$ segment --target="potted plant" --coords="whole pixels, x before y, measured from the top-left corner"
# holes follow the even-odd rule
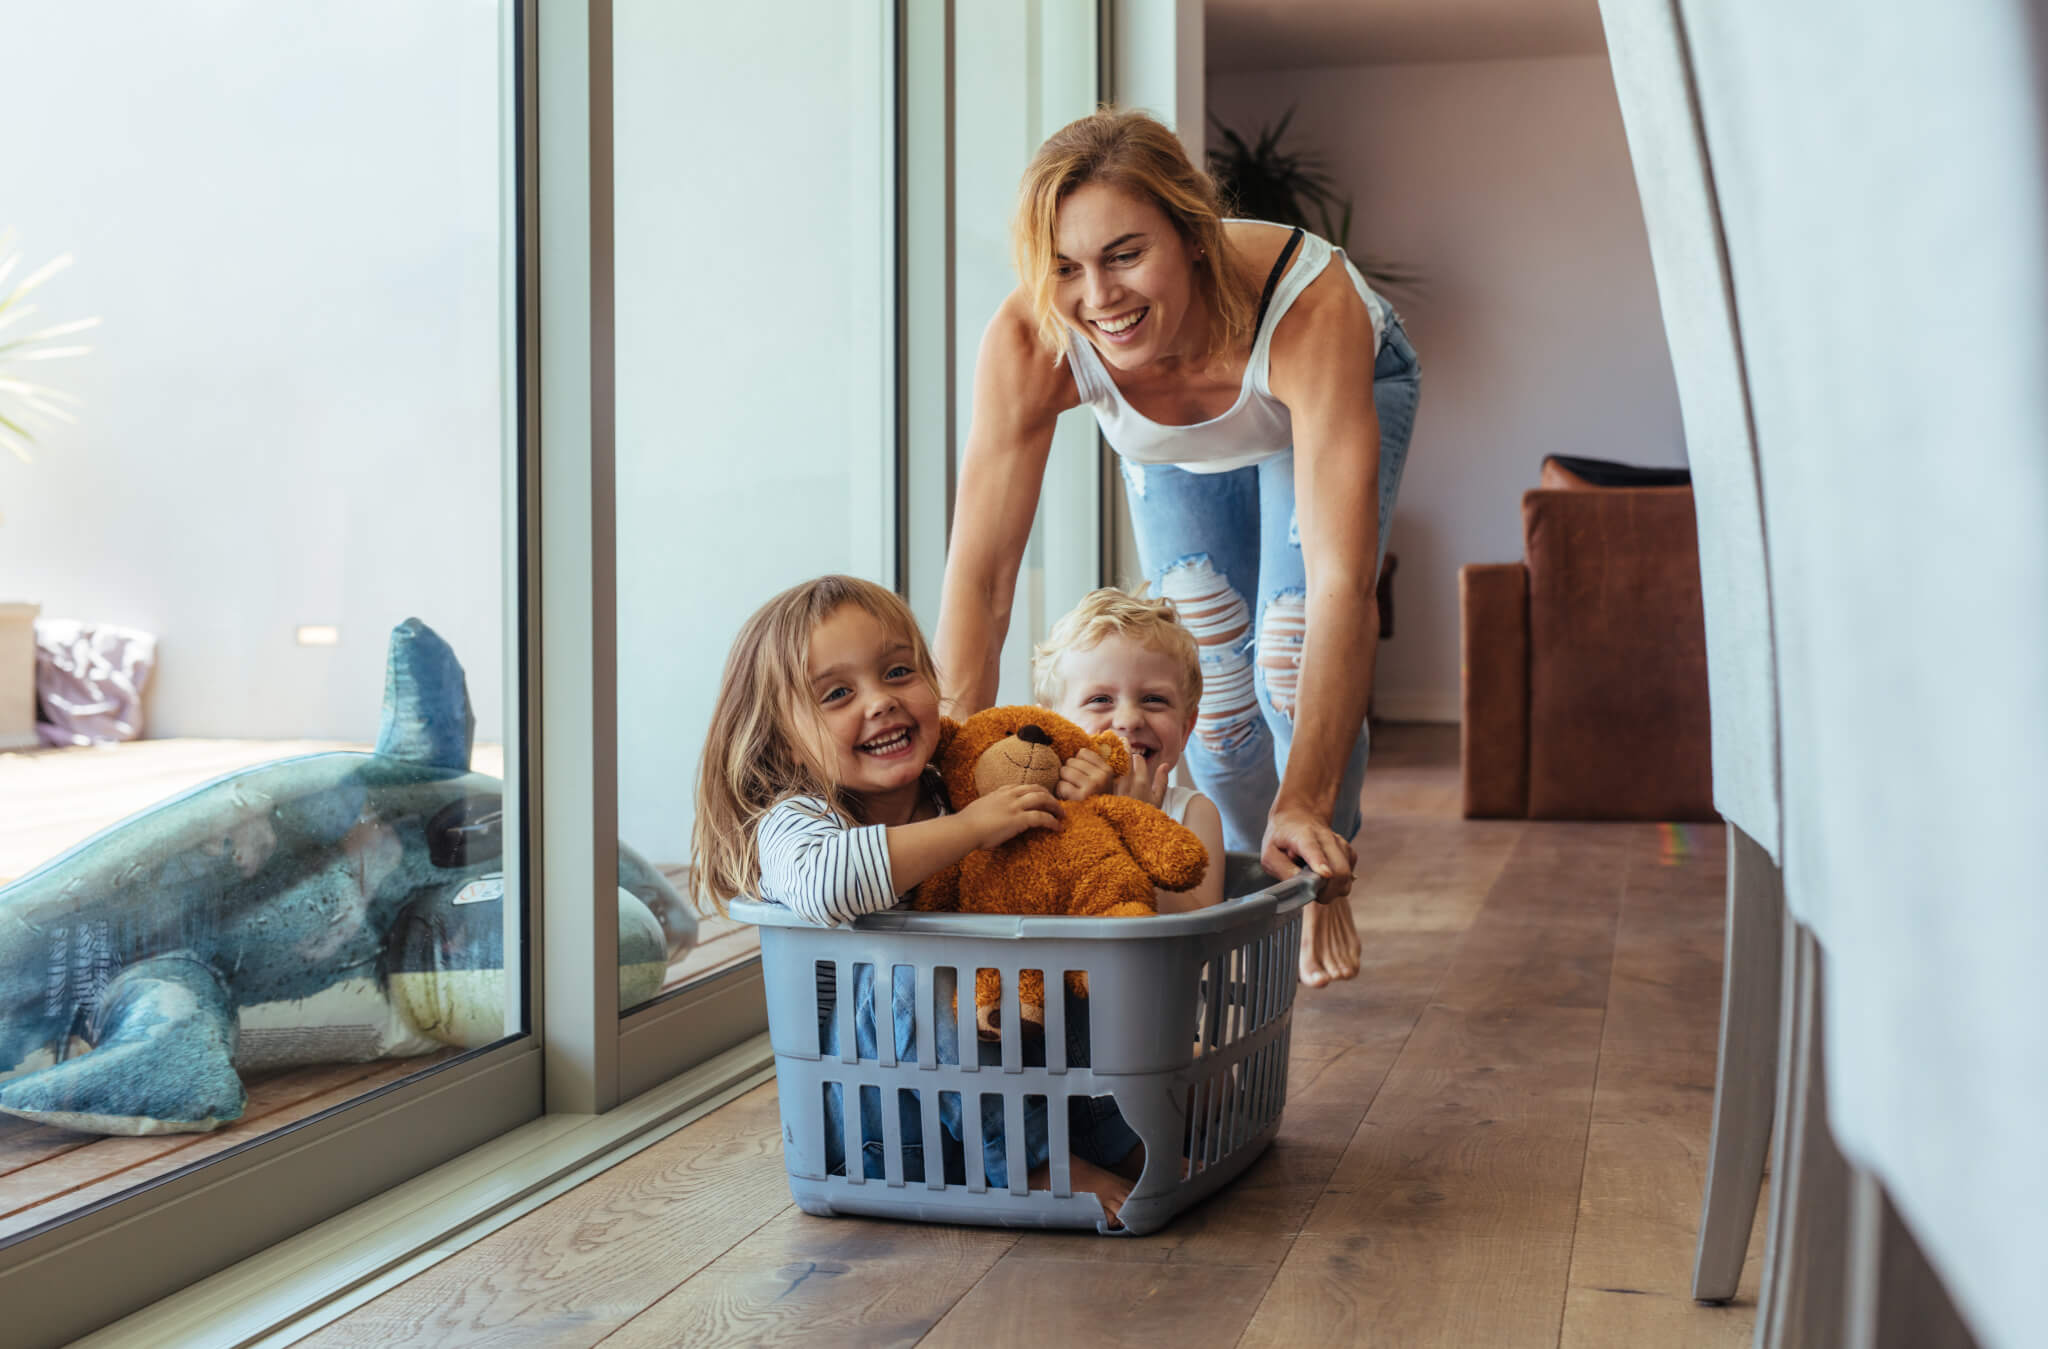
[[[70,254],[61,255],[9,285],[23,258],[8,235],[0,236],[0,444],[25,464],[33,461],[30,450],[39,428],[51,421],[72,422],[75,397],[26,377],[30,363],[79,356],[91,349],[69,340],[100,322],[97,317],[20,330],[37,311],[26,299],[34,290],[72,262]],[[0,601],[0,751],[36,744],[36,651],[34,625],[40,606],[22,601]]]
[[[1377,291],[1415,291],[1422,277],[1413,267],[1376,256],[1352,254],[1347,243],[1353,213],[1352,200],[1340,194],[1321,161],[1310,154],[1279,145],[1296,110],[1292,108],[1275,124],[1259,132],[1250,142],[1222,123],[1212,112],[1209,119],[1225,142],[1207,153],[1209,170],[1234,212],[1240,216],[1304,228],[1345,249],[1353,264]]]

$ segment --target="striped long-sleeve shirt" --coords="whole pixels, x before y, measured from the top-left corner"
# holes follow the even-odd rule
[[[855,826],[819,796],[796,796],[772,806],[757,827],[761,898],[781,904],[813,923],[829,926],[851,922],[855,917],[896,907],[885,825]]]

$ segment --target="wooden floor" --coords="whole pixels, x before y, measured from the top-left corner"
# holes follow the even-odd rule
[[[1750,1340],[1759,1240],[1735,1305],[1701,1308],[1686,1296],[1713,1086],[1724,854],[1720,827],[1463,821],[1458,816],[1455,728],[1385,727],[1375,745],[1361,848],[1369,867],[1353,902],[1367,945],[1360,979],[1297,1001],[1286,1121],[1271,1150],[1234,1185],[1150,1239],[1011,1232],[805,1216],[786,1188],[773,1085],[756,1090],[299,1342],[303,1345],[667,1346],[786,1342],[994,1347],[1009,1344],[1572,1346],[1739,1346]]]

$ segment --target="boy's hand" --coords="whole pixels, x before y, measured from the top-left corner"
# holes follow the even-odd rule
[[[1111,772],[1107,761],[1093,749],[1084,749],[1063,765],[1056,793],[1061,801],[1074,801],[1116,790],[1114,785],[1118,780]]]
[[[1131,756],[1133,770],[1130,774],[1116,779],[1110,789],[1113,794],[1134,798],[1159,809],[1170,784],[1171,765],[1163,759],[1154,767],[1150,761],[1133,752]]]
[[[960,818],[969,825],[977,848],[993,848],[1030,828],[1058,828],[1064,810],[1052,793],[1037,785],[1012,784],[980,797],[960,812]]]

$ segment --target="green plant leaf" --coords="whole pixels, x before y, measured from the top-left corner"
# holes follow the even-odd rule
[[[1343,194],[1323,161],[1306,151],[1281,145],[1298,107],[1290,107],[1277,122],[1253,133],[1251,140],[1223,123],[1212,110],[1207,117],[1223,142],[1207,152],[1208,167],[1234,215],[1312,230],[1347,252],[1354,204]],[[1353,256],[1352,262],[1376,289],[1417,289],[1422,279],[1418,269],[1385,259]]]

